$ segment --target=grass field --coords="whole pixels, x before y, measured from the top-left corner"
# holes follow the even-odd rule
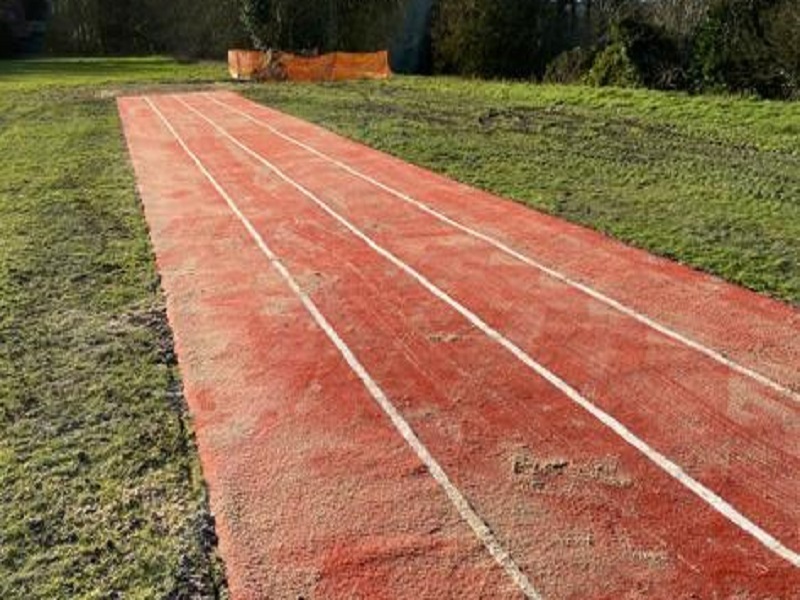
[[[0,63],[0,406],[0,599],[216,597],[223,588],[222,568],[213,551],[213,533],[165,316],[164,303],[113,99],[103,95],[106,84],[128,86],[220,77],[224,73],[219,65],[180,66],[163,60],[78,62]]]
[[[800,105],[738,98],[694,97],[648,91],[534,85],[439,78],[397,78],[389,82],[364,82],[317,86],[301,85],[249,87],[246,95],[452,177],[605,232],[617,238],[792,303],[800,303]]]
[[[164,303],[113,99],[114,94],[141,89],[188,87],[226,77],[220,64],[182,65],[162,59],[36,61],[0,63],[0,504],[0,598],[122,597],[214,597],[225,592],[221,567],[213,551],[213,534],[164,311]],[[800,105],[717,98],[691,98],[650,92],[549,87],[436,79],[397,78],[390,82],[325,85],[239,86],[244,93],[420,164],[590,226],[791,302],[800,303]]]

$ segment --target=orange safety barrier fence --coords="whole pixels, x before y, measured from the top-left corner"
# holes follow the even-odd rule
[[[231,77],[238,80],[246,80],[257,79],[260,73],[265,72],[267,65],[267,54],[259,51],[237,50],[230,50],[228,53],[228,64]]]
[[[233,78],[239,80],[278,80],[301,81],[338,81],[360,79],[385,79],[391,75],[388,52],[384,51],[372,53],[351,53],[337,52],[314,57],[307,57],[284,53],[267,53],[256,51],[232,50],[228,53],[230,74]]]

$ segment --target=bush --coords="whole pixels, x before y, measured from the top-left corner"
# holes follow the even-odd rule
[[[592,67],[595,56],[595,51],[585,49],[578,47],[561,54],[553,61],[548,65],[543,80],[548,83],[559,83],[564,84],[580,82],[586,78]]]
[[[664,28],[652,24],[641,17],[632,16],[623,20],[612,28],[612,37],[625,47],[627,55],[637,72],[638,78],[645,87],[657,89],[679,89],[685,85],[685,60],[679,46],[679,41],[670,36]]]
[[[686,85],[686,71],[684,54],[680,49],[679,42],[671,37],[664,29],[653,25],[641,14],[631,14],[611,27],[611,43],[598,55],[586,78],[588,83],[601,86],[610,85],[627,87],[638,86],[659,89],[680,89]]]
[[[598,54],[586,78],[586,83],[596,86],[641,87],[642,81],[636,67],[628,55],[627,49],[622,42],[613,42]]]

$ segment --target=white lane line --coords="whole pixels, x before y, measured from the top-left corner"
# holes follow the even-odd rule
[[[443,489],[448,498],[485,547],[527,598],[538,600],[542,598],[487,524],[472,507],[467,499],[451,481],[443,469],[415,433],[411,427],[313,302],[301,288],[292,275],[239,208],[235,202],[191,150],[159,109],[149,98],[145,97],[145,101],[161,120],[187,154],[216,190],[244,226],[257,245],[299,299],[318,325],[328,337],[403,438],[414,451],[436,481]]]
[[[700,343],[596,290],[515,250],[499,240],[455,220],[403,192],[381,182],[277,129],[273,126],[231,105],[221,101],[205,92],[202,96],[264,128],[285,140],[327,161],[341,169],[373,185],[445,223],[470,235],[490,245],[523,263],[535,268],[628,316],[670,338],[677,341],[741,374],[746,376],[800,403],[800,394],[770,378],[725,356],[721,353]]]
[[[479,316],[451,297],[420,273],[374,241],[312,192],[289,177],[265,158],[242,143],[215,122],[180,98],[172,96],[182,105],[208,123],[224,137],[247,154],[262,164],[281,179],[307,197],[369,247],[415,280],[431,293],[460,314],[471,324],[511,353],[516,358],[613,431],[624,440],[638,450],[660,468],[703,500],[711,507],[773,552],[796,566],[800,568],[800,554],[786,546],[765,530],[756,524],[708,487],[694,479],[678,465],[647,444],[614,417],[593,404],[568,383],[542,365],[508,338],[482,320]]]

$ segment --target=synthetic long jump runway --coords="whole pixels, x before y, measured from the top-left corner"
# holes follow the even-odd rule
[[[228,92],[121,98],[119,106],[158,262],[232,595],[243,598],[800,598],[800,314],[797,310],[548,216],[440,177]]]

